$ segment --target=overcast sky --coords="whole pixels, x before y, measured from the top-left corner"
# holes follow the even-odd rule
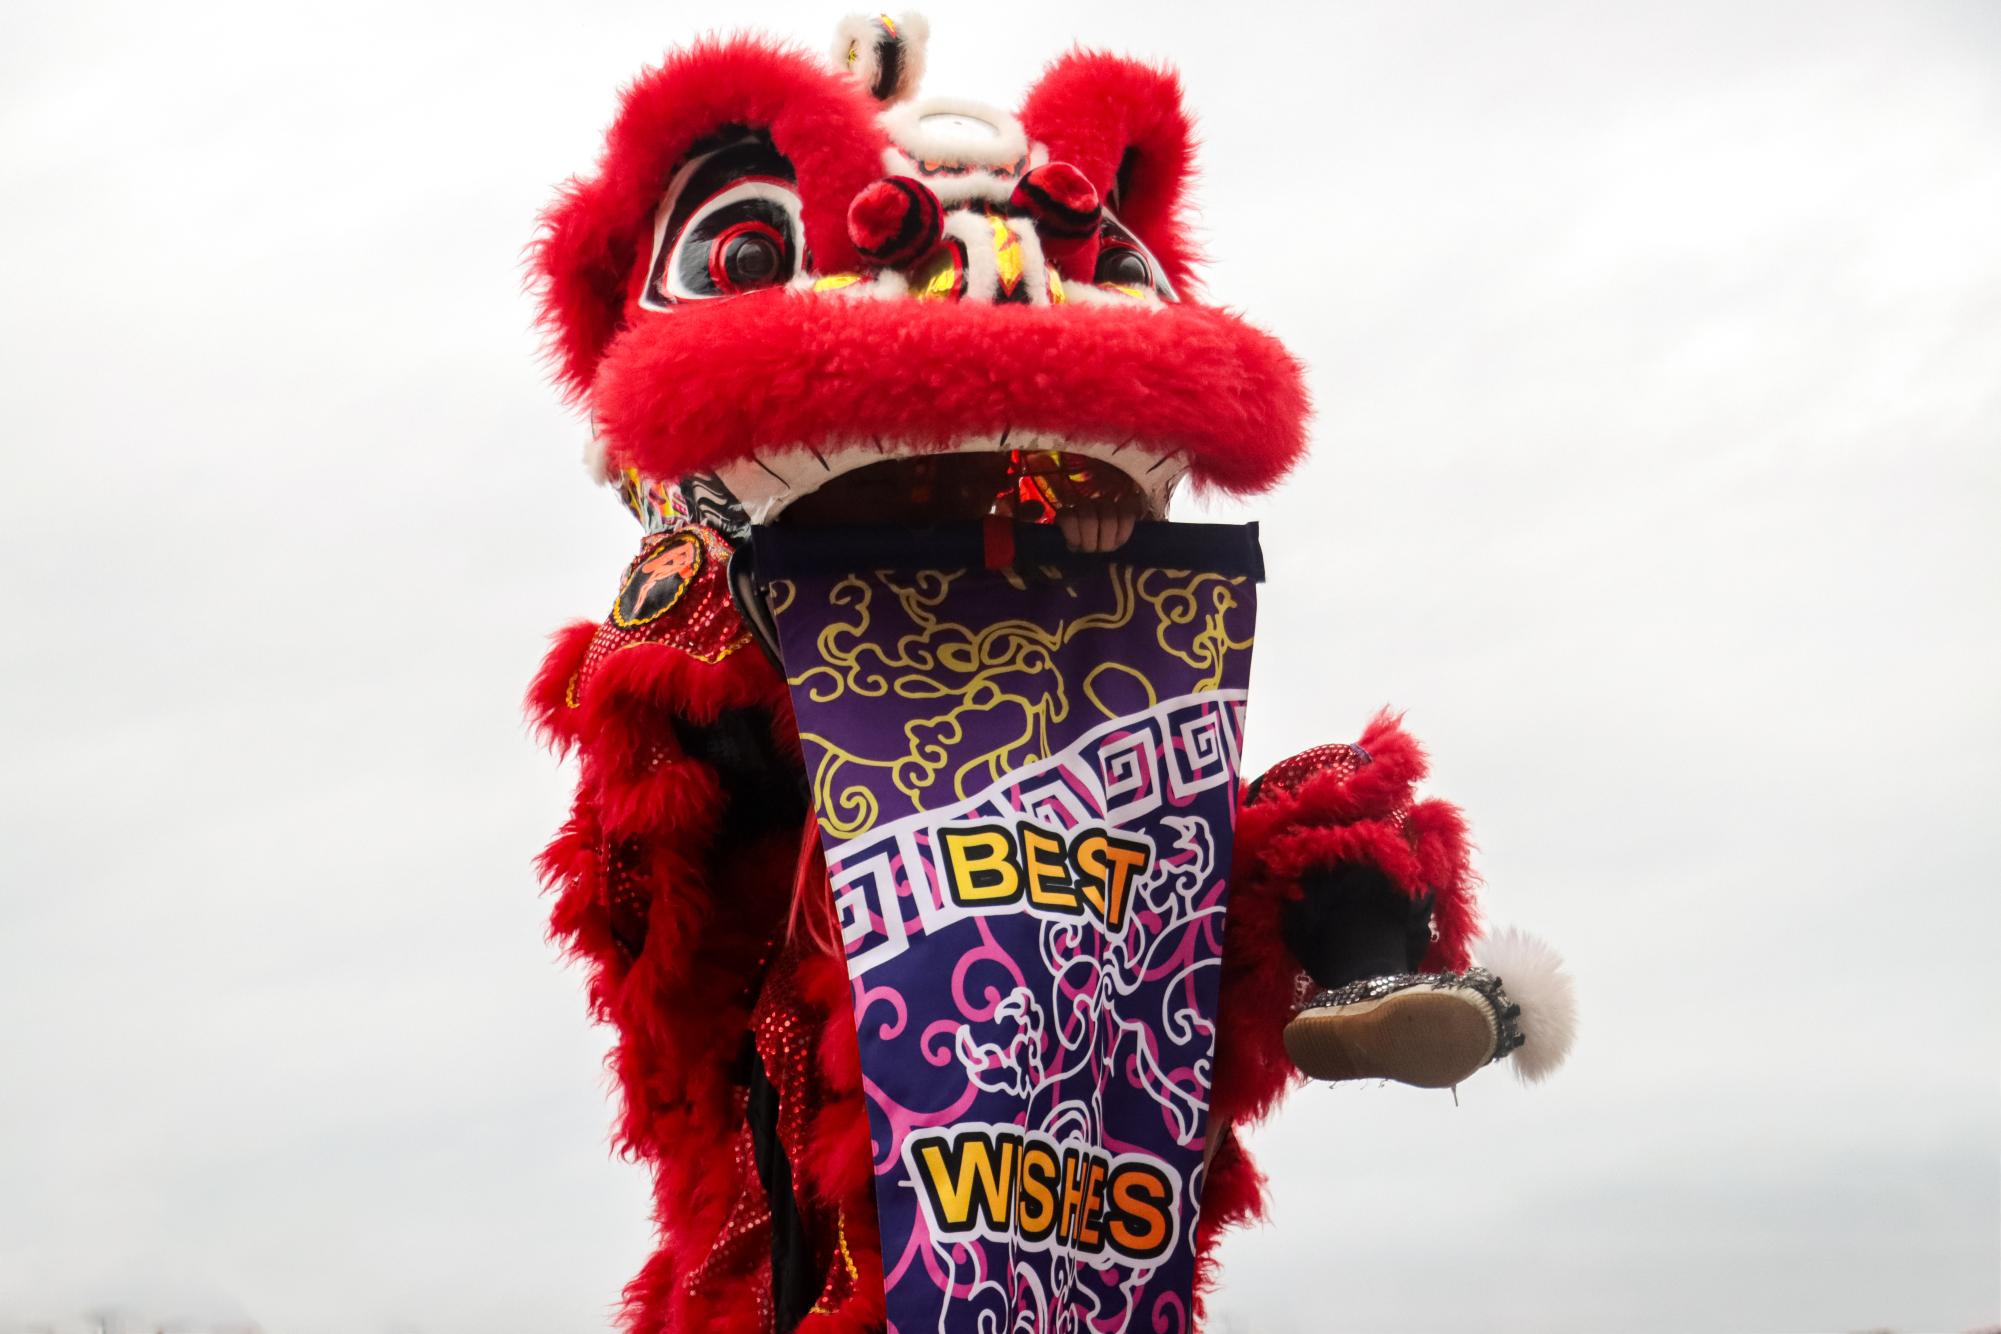
[[[1211,292],[1280,334],[1312,368],[1318,451],[1279,494],[1183,514],[1261,518],[1270,568],[1251,713],[1253,768],[1400,705],[1475,824],[1493,913],[1558,941],[1581,979],[1586,1030],[1570,1068],[1533,1092],[1492,1071],[1449,1096],[1385,1086],[1307,1090],[1255,1139],[1273,1183],[1270,1225],[1230,1241],[1216,1325],[1229,1332],[1957,1329],[2001,1319],[2001,907],[1994,808],[2001,786],[2001,4],[1382,4],[934,6],[929,88],[1009,104],[1072,38],[1178,61],[1202,124]],[[585,431],[557,405],[536,361],[518,254],[554,182],[591,162],[621,80],[724,14],[822,47],[838,10],[817,5],[9,4],[0,11],[0,810],[0,1331],[107,1303],[290,1334],[546,1334],[594,1330],[649,1247],[643,1174],[607,1157],[606,1039],[547,945],[529,859],[560,820],[567,776],[527,739],[517,704],[547,631],[606,605],[636,530],[577,466]]]

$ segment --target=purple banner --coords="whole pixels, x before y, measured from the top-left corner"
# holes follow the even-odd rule
[[[1063,557],[1048,530],[1026,530],[1015,570],[982,569],[975,531],[935,538],[759,529],[754,544],[795,705],[848,963],[871,1124],[890,1328],[898,1334],[1187,1332],[1238,769],[1260,568],[1254,528],[1148,524],[1116,558]]]

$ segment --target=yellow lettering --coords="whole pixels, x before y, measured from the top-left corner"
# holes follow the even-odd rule
[[[1077,1243],[1082,1249],[1093,1252],[1102,1249],[1104,1238],[1101,1228],[1104,1203],[1103,1189],[1108,1166],[1104,1161],[1093,1159],[1088,1166],[1080,1224],[1077,1234]]]
[[[1079,837],[1072,850],[1073,861],[1085,878],[1075,887],[1110,930],[1121,929],[1126,914],[1133,872],[1144,867],[1148,859],[1147,846],[1143,843],[1115,838],[1100,830]]]
[[[1087,1168],[1086,1161],[1076,1149],[1065,1150],[1062,1162],[1062,1182],[1058,1231],[1059,1239],[1066,1243],[1074,1242],[1079,1229],[1083,1203],[1083,1181]]]
[[[1123,1253],[1142,1259],[1152,1258],[1164,1252],[1168,1241],[1170,1221],[1166,1210],[1170,1197],[1166,1181],[1156,1171],[1127,1162],[1114,1179],[1111,1192],[1113,1211],[1109,1227],[1111,1243]]]
[[[967,1135],[949,1143],[933,1142],[922,1144],[917,1153],[927,1178],[927,1188],[943,1226],[957,1231],[975,1226],[974,1209],[979,1208],[986,1222],[996,1228],[1006,1227],[1018,1145],[1012,1140],[1002,1140],[997,1146],[978,1136]]]
[[[955,899],[962,904],[1002,903],[1015,898],[1021,890],[1021,875],[1014,863],[1012,842],[1004,830],[991,827],[941,829],[940,836],[945,853],[948,887]]]
[[[1027,1240],[1042,1240],[1053,1230],[1056,1222],[1056,1201],[1053,1188],[1061,1167],[1054,1152],[1047,1146],[1031,1142],[1023,1147],[1019,1174],[1020,1194],[1017,1217],[1018,1228]]]
[[[1077,896],[1067,877],[1066,868],[1061,860],[1049,860],[1053,856],[1060,858],[1065,845],[1061,838],[1031,825],[1024,824],[1019,828],[1029,903],[1043,908],[1075,911],[1078,907]]]
[[[1106,896],[1105,923],[1110,930],[1117,931],[1122,927],[1128,903],[1128,894],[1132,873],[1146,865],[1147,851],[1144,845],[1108,840],[1104,858],[1112,866]]]

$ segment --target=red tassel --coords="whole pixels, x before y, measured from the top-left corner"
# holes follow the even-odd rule
[[[995,571],[1013,568],[1016,558],[1015,534],[1013,520],[1001,514],[991,514],[983,522],[983,562],[986,569]]]

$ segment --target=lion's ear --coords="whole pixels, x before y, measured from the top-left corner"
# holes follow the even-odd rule
[[[1101,52],[1075,50],[1053,62],[1027,96],[1019,116],[1030,139],[1046,148],[1051,160],[1069,162],[1083,172],[1121,223],[1139,237],[1161,262],[1175,286],[1186,292],[1197,257],[1184,218],[1188,184],[1193,176],[1195,139],[1192,120],[1184,107],[1180,80],[1172,70]]]
[[[632,242],[617,236],[613,213],[606,203],[607,186],[602,178],[575,178],[565,184],[554,203],[543,213],[540,231],[532,247],[530,265],[539,298],[538,319],[558,381],[569,399],[579,399],[587,392],[598,361],[623,319],[627,273],[633,258]]]
[[[817,269],[838,271],[860,265],[845,223],[853,196],[880,175],[887,138],[875,119],[879,107],[856,82],[801,51],[753,36],[704,41],[672,55],[628,88],[594,175],[569,181],[544,215],[530,261],[540,294],[540,315],[560,382],[574,399],[587,393],[599,361],[620,329],[643,281],[640,263],[650,255],[655,212],[677,169],[704,145],[725,133],[750,132],[765,138],[795,171],[805,245]]]
[[[838,24],[833,47],[834,68],[855,78],[875,100],[888,106],[914,97],[923,79],[929,35],[929,22],[919,13],[906,13],[896,19],[886,14],[850,15]]]

